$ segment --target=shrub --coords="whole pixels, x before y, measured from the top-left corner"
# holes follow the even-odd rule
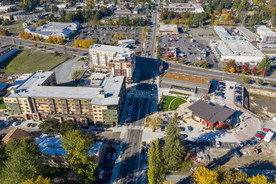
[[[37,43],[34,43],[33,46],[36,47],[37,47]]]
[[[251,79],[247,77],[243,77],[242,79],[244,83],[245,83],[249,84],[251,81]]]
[[[276,85],[276,83],[273,81],[272,80],[269,84],[270,86],[275,87]]]
[[[263,85],[264,83],[265,82],[261,79],[257,81],[258,84]]]
[[[59,53],[60,52],[56,51],[55,50],[54,55],[58,56],[56,55],[59,55]]]

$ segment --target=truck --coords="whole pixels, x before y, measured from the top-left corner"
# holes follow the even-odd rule
[[[274,135],[274,132],[271,131],[267,132],[267,133],[264,138],[264,141],[269,142],[273,139]]]

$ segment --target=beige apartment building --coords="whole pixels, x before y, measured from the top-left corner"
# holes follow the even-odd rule
[[[110,72],[113,76],[124,76],[128,79],[126,80],[131,80],[133,75],[133,72],[135,68],[135,57],[133,53],[129,48],[118,46],[103,45],[99,44],[95,44],[90,46],[89,51],[89,56],[90,64],[91,68],[99,69]]]
[[[115,77],[108,77],[104,78],[100,85],[96,87],[74,87],[56,86],[55,72],[48,72],[38,71],[34,73],[21,84],[15,88],[10,89],[9,93],[4,98],[7,109],[13,119],[26,119],[42,120],[47,117],[52,117],[57,119],[61,122],[67,120],[71,120],[77,123],[88,124],[103,124],[116,125],[118,121],[125,97],[126,92],[125,77],[121,76]]]

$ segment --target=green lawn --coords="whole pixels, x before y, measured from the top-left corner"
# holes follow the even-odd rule
[[[163,111],[174,110],[175,110],[182,104],[186,102],[184,99],[178,97],[170,96],[166,96],[163,101]],[[174,101],[171,104],[171,102],[173,99]],[[169,106],[170,104],[170,108]]]
[[[24,21],[16,21],[12,23],[11,24],[6,26],[3,26],[1,27],[9,31],[10,32],[14,33],[15,32],[19,32],[23,30],[24,29],[22,23],[23,25]]]
[[[0,97],[0,109],[6,109],[6,107],[3,100],[3,97]]]
[[[21,51],[21,50],[0,64],[0,72],[9,73],[31,73],[36,71],[37,70],[41,70],[46,71],[50,69],[59,63],[63,62],[66,58],[69,58],[66,56],[55,56],[54,54],[50,53],[40,53],[42,52],[31,53],[31,50],[25,50]]]

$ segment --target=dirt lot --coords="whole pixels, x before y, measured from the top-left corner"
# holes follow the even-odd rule
[[[215,159],[219,160],[219,158],[223,158],[225,167],[233,168],[237,168],[258,169],[275,169],[276,167],[276,156],[275,152],[276,150],[276,142],[274,139],[274,142],[268,143],[262,142],[257,146],[263,149],[260,150],[262,150],[259,154],[255,153],[250,153],[255,146],[251,146],[241,149],[241,153],[243,153],[243,155],[239,158],[238,158],[233,155],[231,150],[227,149],[214,148],[210,148],[209,152],[211,159]],[[265,151],[265,148],[269,149],[272,153],[270,154]]]

